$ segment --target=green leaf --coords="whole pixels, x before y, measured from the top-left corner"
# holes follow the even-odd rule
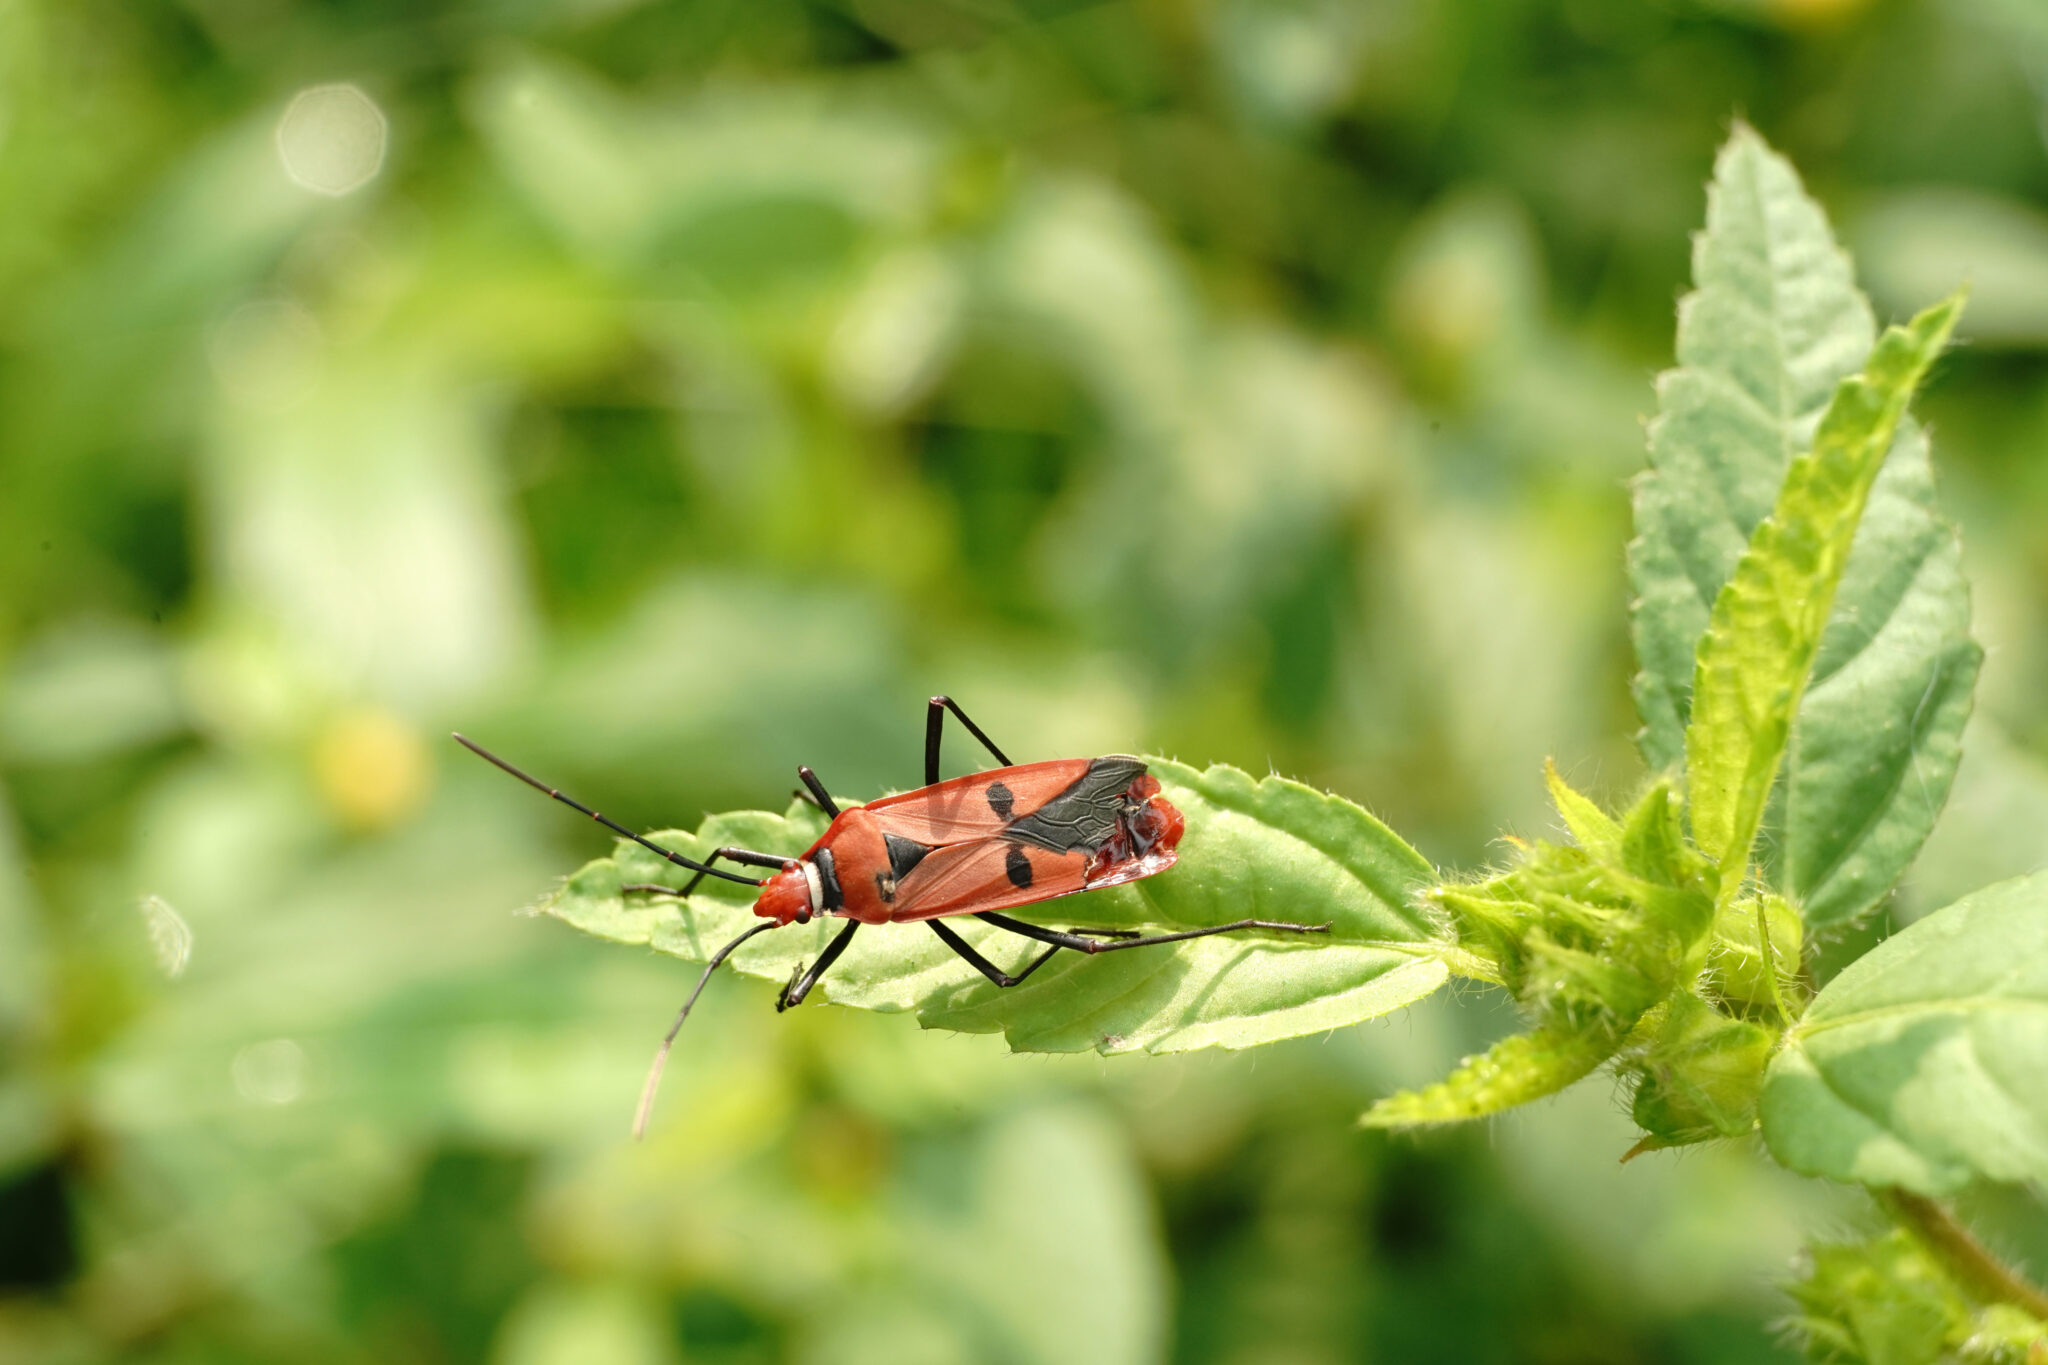
[[[1658,378],[1659,413],[1649,427],[1650,469],[1635,482],[1636,539],[1630,546],[1633,633],[1641,670],[1635,681],[1644,756],[1653,769],[1670,768],[1683,756],[1697,642],[1706,629],[1712,603],[1773,503],[1790,461],[1810,445],[1812,432],[1838,381],[1858,368],[1874,341],[1875,323],[1820,207],[1805,195],[1794,169],[1746,125],[1738,124],[1719,154],[1709,190],[1707,228],[1694,239],[1693,272],[1696,291],[1680,302],[1676,368]]]
[[[1516,866],[1481,883],[1437,887],[1432,896],[1448,912],[1468,954],[1492,965],[1495,977],[1515,995],[1535,1027],[1467,1060],[1440,1084],[1382,1099],[1362,1120],[1371,1126],[1394,1127],[1472,1118],[1542,1097],[1575,1082],[1621,1052],[1644,1017],[1670,995],[1677,980],[1698,970],[1699,946],[1714,918],[1707,864],[1686,846],[1680,826],[1681,807],[1668,780],[1653,784],[1619,822],[1562,784],[1552,771],[1553,796],[1585,847],[1566,847],[1540,841],[1521,845]]]
[[[2048,1323],[2009,1304],[1997,1303],[1984,1308],[1977,1316],[1971,1333],[1960,1345],[1957,1355],[1967,1365],[2037,1365],[2048,1353]]]
[[[1553,761],[1545,760],[1546,785],[1554,806],[1577,844],[1588,853],[1598,858],[1611,858],[1621,845],[1622,827],[1591,799],[1572,788],[1558,771]]]
[[[1712,902],[1700,889],[1711,884],[1711,867],[1686,843],[1682,826],[1683,804],[1668,783],[1659,783],[1646,791],[1626,818],[1620,849],[1621,868],[1644,884],[1634,889],[1646,926],[1673,936],[1677,943],[1687,948],[1700,939],[1712,924]]]
[[[1796,911],[1781,897],[1766,895],[1761,898],[1743,898],[1729,903],[1716,917],[1714,937],[1707,958],[1705,983],[1711,993],[1737,1006],[1774,1010],[1780,998],[1795,988],[1794,979],[1803,958],[1802,923]],[[1773,952],[1767,964],[1761,947],[1766,932]],[[1778,981],[1777,994],[1772,993],[1772,977]]]
[[[1453,950],[1419,900],[1436,876],[1428,862],[1358,805],[1279,777],[1256,780],[1228,766],[1199,771],[1162,759],[1146,760],[1188,822],[1179,864],[1164,874],[1125,886],[1025,908],[1019,916],[1059,927],[1183,929],[1250,917],[1332,925],[1328,935],[1234,934],[1092,958],[1063,952],[1021,986],[999,992],[920,925],[875,926],[862,930],[819,988],[831,1002],[887,1012],[914,1010],[923,1026],[1003,1034],[1018,1051],[1178,1051],[1211,1046],[1238,1048],[1341,1027],[1390,1012],[1431,993],[1449,978],[1444,956]],[[753,922],[750,888],[708,881],[685,905],[674,898],[619,894],[622,882],[674,882],[675,867],[624,841],[615,856],[586,865],[544,902],[541,908],[593,934],[701,961]],[[799,803],[784,816],[747,812],[709,818],[695,836],[673,831],[652,836],[690,857],[725,843],[796,855],[823,832],[823,819]],[[737,950],[730,962],[745,975],[781,982],[840,930],[840,921],[828,920],[760,936]],[[998,964],[1014,969],[1037,955],[1037,947],[969,917],[951,926]]]
[[[1876,1186],[1898,1186],[1928,1196],[1951,1192],[1975,1180],[2048,1182],[2048,872],[1988,887],[1919,921],[1859,959],[1819,993],[1769,1068],[1760,1110],[1764,1137],[1779,1162],[1802,1173]]]
[[[2031,1365],[2048,1352],[2048,1324],[2012,1303],[1991,1301],[1932,1246],[1901,1227],[1860,1242],[1818,1244],[1807,1252],[1805,1275],[1787,1288],[1802,1312],[1790,1325],[1806,1346],[1809,1359],[1839,1365],[1850,1362],[1875,1365]]]
[[[1678,992],[1664,1009],[1655,1037],[1636,1068],[1641,1078],[1631,1107],[1636,1123],[1650,1135],[1650,1146],[1667,1147],[1748,1133],[1755,1127],[1757,1098],[1776,1035],[1760,1025],[1723,1016],[1691,992]]]
[[[1957,772],[1983,650],[1969,637],[1970,595],[1955,529],[1932,513],[1934,482],[1925,434],[1907,421],[1872,489],[1795,725],[1780,815],[1770,841],[1780,863],[1773,880],[1800,904],[1807,922],[1818,929],[1847,922],[1878,903],[1900,879],[1931,832]]]
[[[1879,1365],[1933,1365],[1942,1359],[1945,1348],[1969,1335],[1972,1309],[1935,1260],[1905,1232],[1896,1230],[1862,1243],[1827,1243],[1810,1248],[1806,1276],[1788,1287],[1802,1314],[1793,1323],[1812,1360]]]
[[[1959,295],[1884,333],[1863,374],[1843,381],[1823,418],[1811,452],[1794,460],[1771,516],[1759,525],[1729,581],[1722,586],[1698,652],[1692,713],[1686,734],[1687,775],[1694,840],[1708,857],[1722,863],[1723,897],[1738,884],[1809,680],[1866,502],[1911,396],[1947,340],[1962,305]]]
[[[1792,167],[1740,124],[1717,160],[1705,231],[1695,240],[1693,293],[1679,308],[1678,368],[1659,378],[1659,414],[1649,428],[1650,468],[1635,484],[1636,539],[1631,543],[1632,629],[1640,666],[1635,683],[1645,759],[1657,769],[1680,761],[1692,712],[1696,651],[1715,601],[1776,498],[1790,461],[1807,447],[1837,382],[1863,364],[1876,327],[1819,207],[1806,196]],[[1763,816],[1769,885],[1797,900],[1814,926],[1843,922],[1875,905],[1910,865],[1946,797],[1980,653],[1968,637],[1969,601],[1954,530],[1937,515],[1924,435],[1903,424],[1864,512],[1783,764],[1784,783]]]
[[[1359,1120],[1366,1127],[1396,1128],[1463,1121],[1489,1115],[1550,1095],[1590,1074],[1612,1055],[1615,1043],[1604,1036],[1559,1027],[1512,1035],[1483,1053],[1465,1058],[1447,1078],[1420,1089],[1400,1092],[1378,1100]]]

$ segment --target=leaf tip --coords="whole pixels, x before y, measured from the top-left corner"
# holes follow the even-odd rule
[[[1625,1165],[1642,1155],[1648,1152],[1662,1149],[1667,1144],[1655,1135],[1645,1135],[1625,1151],[1618,1160],[1618,1164]]]

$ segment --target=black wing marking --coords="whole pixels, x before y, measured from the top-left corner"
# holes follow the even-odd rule
[[[1093,853],[1113,838],[1124,807],[1123,793],[1148,770],[1142,759],[1114,754],[1094,760],[1080,779],[1029,815],[1012,822],[1002,831],[1005,840],[1034,845],[1059,855],[1078,849]]]
[[[894,834],[885,833],[883,837],[890,864],[891,876],[900,881],[929,854],[933,851],[933,846]]]

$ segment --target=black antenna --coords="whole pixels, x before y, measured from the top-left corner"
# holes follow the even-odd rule
[[[452,738],[474,753],[516,778],[599,823],[620,835],[634,841],[671,862],[702,875],[709,875],[744,885],[759,887],[763,881],[715,869],[682,856],[613,821],[542,782],[458,733],[454,733]]]
[[[758,934],[782,926],[773,920],[752,926],[720,949],[709,961],[697,984],[662,1041],[648,1073],[636,1112],[633,1127],[633,1135],[636,1141],[643,1138],[653,1103],[671,1046],[694,1005],[716,970],[741,944]]]

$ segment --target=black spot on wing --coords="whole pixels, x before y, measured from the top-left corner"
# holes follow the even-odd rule
[[[884,840],[892,875],[900,881],[932,851],[932,846],[894,834],[884,833]]]
[[[1068,788],[1029,815],[1015,821],[1004,832],[1004,837],[1062,854],[1078,849],[1094,853],[1112,838],[1124,808],[1123,793],[1147,770],[1142,760],[1127,756],[1110,756],[1093,760],[1087,771]]]
[[[997,818],[1006,821],[1010,819],[1014,805],[1014,795],[1010,788],[999,780],[990,784],[985,793],[987,802]]]
[[[1033,871],[1028,857],[1023,848],[1012,845],[1007,852],[1005,860],[1005,872],[1010,882],[1019,889],[1028,889],[1033,883]]]

